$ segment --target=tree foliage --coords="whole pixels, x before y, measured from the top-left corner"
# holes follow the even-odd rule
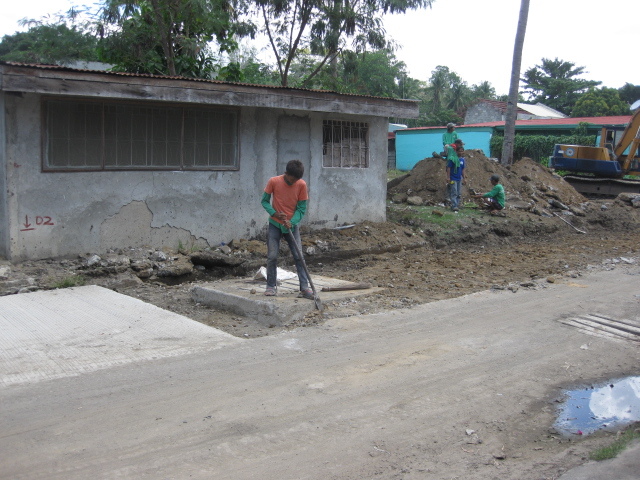
[[[433,70],[426,87],[420,97],[421,100],[419,124],[426,126],[444,125],[449,122],[458,123],[462,123],[463,111],[470,102],[471,98],[470,90],[466,84],[457,73],[450,71],[448,67],[439,65]]]
[[[618,89],[619,95],[621,100],[631,105],[638,100],[640,100],[640,85],[634,85],[627,82],[624,86]]]
[[[448,67],[439,65],[432,72],[427,89],[430,99],[430,105],[433,111],[436,111],[452,107],[454,103],[458,103],[461,97],[467,96],[468,92],[464,90],[466,84],[457,73],[450,71]],[[454,100],[452,92],[456,91],[457,98]]]
[[[189,77],[209,77],[213,75],[216,65],[209,43],[215,41],[222,52],[232,51],[237,47],[236,36],[253,33],[252,26],[238,20],[243,4],[233,0],[104,0],[100,15],[101,19],[100,30],[102,37],[100,52],[104,61],[116,65],[115,69],[129,72],[177,75]]]
[[[296,85],[305,86],[324,69],[331,69],[335,76],[339,52],[347,48],[360,53],[370,48],[382,49],[390,46],[385,34],[381,18],[382,13],[403,13],[409,10],[430,6],[433,0],[335,0],[331,1],[317,0],[255,0],[258,12],[262,19],[267,37],[275,58],[282,86]],[[302,52],[308,53],[314,59],[307,75],[292,82],[290,76],[292,66]]]
[[[224,80],[242,82],[259,85],[279,85],[279,78],[277,72],[269,65],[262,62],[258,59],[258,51],[254,48],[245,48],[241,47],[229,55],[230,59],[229,65],[237,66],[237,74],[234,81],[231,77],[225,74],[225,66],[218,71],[217,78]]]
[[[471,95],[474,100],[479,99],[497,99],[496,92],[495,88],[493,87],[491,83],[487,81],[484,81],[476,85],[472,85],[471,90]]]
[[[543,163],[553,154],[553,149],[556,144],[587,145],[594,145],[596,140],[596,135],[581,134],[575,132],[570,135],[538,135],[516,134],[514,138],[513,155],[513,159],[520,159],[524,157],[529,157],[536,161]],[[501,158],[501,154],[503,150],[504,135],[496,134],[491,137],[490,143],[491,157]]]
[[[397,59],[392,51],[385,49],[372,52],[366,52],[359,54],[349,51],[340,56],[339,76],[340,80],[338,91],[352,93],[393,98],[402,98],[404,93],[401,88],[406,87],[406,65]]]
[[[0,43],[0,60],[27,63],[50,64],[66,64],[77,60],[94,61],[98,60],[96,37],[87,31],[82,26],[74,25],[68,25],[62,21],[54,24],[43,24],[39,22],[29,21],[37,24],[25,32],[18,32],[12,35],[5,35]]]
[[[625,115],[630,113],[628,104],[621,100],[617,89],[604,87],[600,89],[591,89],[586,93],[580,96],[573,109],[571,115],[574,117],[596,117],[614,115]]]
[[[525,85],[525,91],[529,96],[529,100],[535,103],[540,102],[568,115],[582,93],[601,84],[602,82],[575,78],[586,73],[585,67],[575,67],[574,63],[557,59],[553,60],[542,58],[542,64],[526,70],[521,80]]]

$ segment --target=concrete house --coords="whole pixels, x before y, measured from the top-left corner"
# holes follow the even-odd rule
[[[507,103],[501,101],[485,99],[480,99],[466,110],[464,121],[465,125],[497,121],[504,121],[506,117]],[[541,103],[534,104],[518,103],[516,112],[517,120],[546,119],[561,118],[567,118],[567,115],[557,111]]]
[[[297,157],[304,163],[310,198],[305,224],[318,229],[367,220],[385,221],[388,117],[415,118],[418,114],[418,102],[298,89],[238,84],[205,80],[103,72],[0,62],[0,256],[17,261],[147,245],[177,247],[179,243],[215,246],[235,238],[255,236],[266,229],[267,217],[259,202],[268,177],[283,173],[286,162]]]

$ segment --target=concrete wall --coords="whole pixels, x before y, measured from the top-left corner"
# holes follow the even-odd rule
[[[6,178],[7,173],[7,169],[2,167],[7,164],[5,147],[6,143],[5,116],[2,112],[5,112],[5,96],[4,92],[0,92],[0,258],[4,257],[8,257],[8,240],[9,236],[8,227],[8,214]]]
[[[385,220],[387,144],[387,119],[383,118],[247,107],[240,109],[239,143],[240,167],[238,171],[200,171],[44,172],[41,167],[41,128],[40,95],[3,95],[5,106],[3,145],[6,157],[2,162],[1,187],[5,174],[6,181],[0,197],[0,238],[0,254],[14,261],[90,253],[100,253],[112,248],[147,246],[159,247],[197,244],[214,246],[232,239],[255,237],[266,230],[267,216],[259,201],[269,177],[283,173],[287,161],[298,157],[305,165],[305,179],[309,185],[310,197],[308,212],[303,224],[319,227],[331,227],[346,223]],[[370,124],[370,169],[322,168],[322,123],[324,119],[365,121]]]
[[[490,104],[480,102],[473,105],[467,109],[464,120],[464,124],[471,124],[505,120],[501,111]]]
[[[493,105],[483,102],[479,102],[468,108],[464,120],[464,124],[473,124],[500,121],[504,121],[506,117],[506,111],[504,112]],[[518,120],[527,120],[537,118],[535,115],[519,110],[516,116]]]
[[[425,158],[431,157],[434,151],[439,153],[443,150],[442,139],[442,134],[447,130],[443,128],[441,129],[407,130],[401,130],[396,132],[396,168],[400,170],[407,171],[411,170],[419,161]],[[490,154],[490,141],[493,129],[488,127],[458,127],[456,130],[458,137],[464,141],[466,149],[481,149],[488,157]]]

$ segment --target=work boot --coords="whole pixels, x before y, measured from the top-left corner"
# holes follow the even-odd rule
[[[314,296],[313,291],[311,288],[306,288],[302,290],[298,293],[298,298],[306,298],[304,299],[314,300]]]

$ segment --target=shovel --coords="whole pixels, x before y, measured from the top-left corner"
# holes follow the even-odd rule
[[[301,263],[309,281],[313,294],[314,298],[314,302],[316,307],[319,311],[323,311],[323,306],[321,301],[317,294],[315,287],[310,275],[303,255],[301,249],[298,244],[294,235],[290,232],[286,233],[291,239],[295,250],[297,254],[301,260]]]

